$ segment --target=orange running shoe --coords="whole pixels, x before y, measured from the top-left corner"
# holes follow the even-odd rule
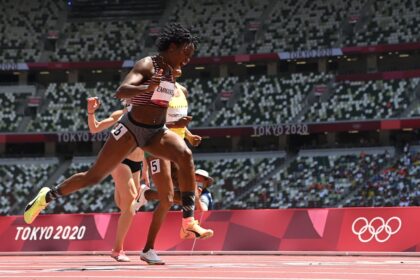
[[[191,222],[186,226],[182,226],[180,230],[180,238],[183,239],[195,239],[193,238],[206,239],[212,237],[214,234],[213,230],[209,229],[205,229],[200,226],[197,220],[194,220]]]

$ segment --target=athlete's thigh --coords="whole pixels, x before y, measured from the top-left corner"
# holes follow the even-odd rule
[[[143,150],[148,152],[152,154],[157,157],[166,159],[172,161],[177,161],[177,157],[186,150],[188,149],[187,145],[183,139],[173,132],[169,130],[166,130],[157,134],[152,138],[147,146],[143,147]]]
[[[149,167],[149,171],[151,175],[153,182],[156,186],[157,190],[161,193],[164,192],[168,192],[168,190],[173,188],[172,184],[171,177],[170,161],[158,158],[153,156],[154,157],[149,157],[147,158]]]
[[[132,173],[132,177],[134,186],[137,193],[140,189],[140,183],[141,175],[141,171],[137,171],[137,172]]]
[[[113,170],[131,151],[137,147],[137,144],[134,138],[129,131],[125,131],[121,132],[118,136],[114,136],[114,130],[113,130],[99,153],[97,158],[95,162],[92,167],[87,171],[88,175],[96,174],[97,175],[101,174],[105,177],[113,171]],[[117,128],[121,124],[117,124]]]
[[[120,164],[113,170],[112,175],[114,180],[115,186],[115,191],[118,198],[118,206],[121,210],[126,209],[131,206],[132,202],[134,201],[137,196],[137,191],[132,175],[130,168],[124,164]]]

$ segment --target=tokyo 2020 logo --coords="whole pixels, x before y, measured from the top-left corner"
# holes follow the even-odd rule
[[[394,216],[386,220],[381,217],[376,217],[369,221],[366,217],[360,217],[354,220],[352,227],[352,232],[357,235],[359,240],[364,243],[369,242],[374,239],[379,243],[383,243],[387,241],[401,229],[402,223],[401,218]]]

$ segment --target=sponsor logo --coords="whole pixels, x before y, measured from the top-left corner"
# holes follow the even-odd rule
[[[50,239],[57,240],[80,240],[84,238],[86,231],[86,226],[62,226],[52,227],[54,226],[39,227],[25,226],[27,227],[18,226],[16,229],[15,240],[24,240],[22,241],[31,240],[52,240]]]
[[[383,243],[387,241],[401,229],[402,223],[401,218],[394,216],[386,220],[381,217],[376,217],[369,221],[366,217],[360,217],[354,220],[352,224],[352,232],[357,235],[360,242],[364,243],[368,243],[374,239],[379,243]]]

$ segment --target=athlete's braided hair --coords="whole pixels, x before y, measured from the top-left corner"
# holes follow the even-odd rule
[[[191,30],[190,30],[179,23],[171,23],[166,25],[160,33],[157,39],[156,44],[158,51],[161,52],[166,51],[169,47],[172,42],[178,45],[186,43],[188,44],[192,43],[196,49],[197,48],[198,42],[198,37],[192,35]]]

